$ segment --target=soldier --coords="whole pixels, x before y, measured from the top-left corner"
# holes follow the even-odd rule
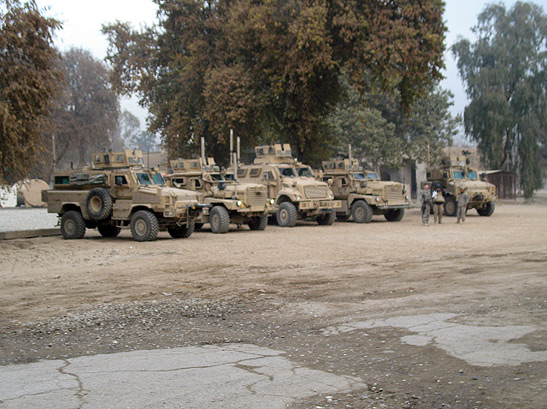
[[[460,190],[460,194],[458,198],[457,207],[457,223],[460,223],[460,220],[465,223],[466,212],[467,206],[469,202],[469,196],[466,191],[465,187],[461,187]]]
[[[442,218],[444,207],[444,203],[445,201],[441,186],[438,186],[436,192],[435,190],[432,194],[432,199],[434,206],[434,223],[438,223],[441,224],[442,222]]]
[[[424,191],[422,194],[422,204],[421,208],[422,216],[422,221],[423,225],[428,226],[431,204],[431,193],[429,189],[429,185],[426,184],[424,187]]]

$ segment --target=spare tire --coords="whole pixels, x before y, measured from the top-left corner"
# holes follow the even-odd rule
[[[88,194],[86,201],[86,206],[89,217],[93,220],[99,221],[105,219],[109,217],[111,213],[113,205],[113,200],[109,193],[105,189],[101,188],[93,188]]]

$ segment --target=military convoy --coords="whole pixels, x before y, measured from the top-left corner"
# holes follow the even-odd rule
[[[268,197],[273,200],[273,204],[268,211],[280,227],[293,227],[299,219],[309,219],[316,220],[319,225],[332,225],[336,217],[335,210],[341,207],[341,202],[336,200],[328,184],[322,181],[316,180],[310,167],[296,161],[292,156],[290,145],[286,144],[274,144],[276,145],[259,146],[255,148],[256,157],[252,165],[244,165],[237,169],[237,176],[240,180],[253,183],[261,183],[267,187]]]
[[[376,172],[364,170],[358,163],[357,159],[352,159],[351,154],[349,159],[325,161],[322,162],[323,181],[332,181],[332,188],[335,198],[341,201],[342,206],[336,210],[337,218],[341,220],[351,219],[358,223],[369,223],[374,215],[383,215],[387,221],[400,221],[404,216],[405,209],[411,206],[410,197],[406,190],[406,186],[400,183],[391,181],[381,181]]]
[[[240,225],[247,224],[251,230],[264,230],[267,225],[267,213],[269,202],[266,186],[256,183],[242,183],[235,178],[225,179],[220,168],[211,157],[205,157],[202,141],[202,156],[198,159],[179,159],[170,162],[173,172],[165,177],[169,186],[190,189],[200,193],[202,202],[210,206],[210,208],[206,208],[196,221],[196,225],[199,227],[208,222],[213,233],[226,233],[231,223]]]
[[[167,230],[173,238],[187,238],[193,233],[195,220],[206,206],[198,202],[198,193],[186,190],[165,187],[160,174],[145,169],[141,150],[119,152],[108,152],[93,155],[93,167],[79,170],[56,171],[54,175],[54,189],[42,191],[42,200],[47,203],[48,212],[59,214],[61,233],[65,239],[79,239],[83,237],[87,228],[96,228],[103,237],[116,237],[123,228],[129,228],[135,241],[150,241],[155,240],[159,231]]]
[[[423,183],[429,183],[434,187],[439,186],[443,189],[445,197],[444,211],[447,216],[455,216],[457,211],[457,203],[461,188],[465,188],[470,200],[467,209],[475,208],[480,216],[490,216],[494,213],[496,197],[496,186],[486,181],[480,181],[477,170],[469,166],[468,160],[460,161],[458,157],[455,160],[449,159],[442,160],[440,167],[430,169],[427,173],[427,182]]]

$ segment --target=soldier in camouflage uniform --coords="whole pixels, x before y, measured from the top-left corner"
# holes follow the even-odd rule
[[[467,206],[469,203],[469,196],[466,191],[464,187],[461,187],[460,192],[458,199],[457,206],[457,223],[460,223],[460,221],[465,222]]]
[[[431,193],[429,189],[429,185],[426,184],[424,187],[424,191],[422,194],[422,205],[421,209],[422,215],[422,221],[423,225],[427,226],[429,221],[431,205]]]
[[[436,190],[432,194],[432,200],[434,204],[434,222],[437,223],[437,221],[440,225],[442,222],[442,218],[444,209],[444,205],[445,201],[442,189],[439,185]]]

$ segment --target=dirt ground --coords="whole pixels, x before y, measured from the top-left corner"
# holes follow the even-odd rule
[[[341,222],[328,227],[305,221],[290,230],[271,225],[262,233],[234,227],[226,235],[215,235],[206,230],[194,233],[190,238],[175,240],[162,232],[156,242],[136,243],[126,230],[116,239],[105,239],[89,230],[83,240],[67,241],[54,237],[0,242],[0,365],[40,360],[134,350],[235,342],[245,342],[284,351],[288,358],[306,367],[361,378],[369,387],[348,394],[318,397],[291,406],[303,408],[547,408],[547,204],[498,204],[493,217],[481,217],[471,210],[465,224],[455,224],[455,218],[444,218],[442,225],[421,226],[419,210],[408,210],[402,222],[387,222],[377,215],[369,225]]]

